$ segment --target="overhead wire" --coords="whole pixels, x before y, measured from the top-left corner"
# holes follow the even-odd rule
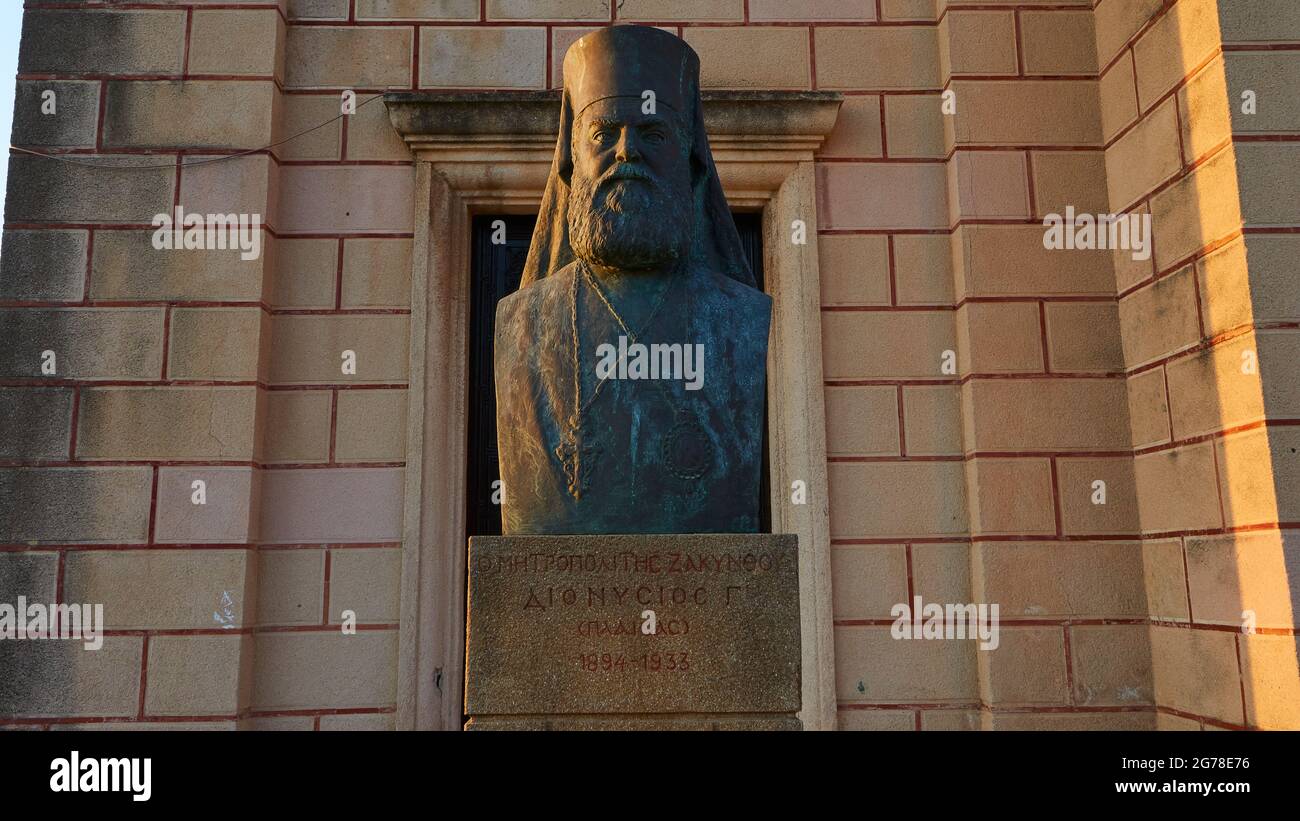
[[[382,98],[384,94],[377,94],[356,105],[352,112],[344,112],[327,121],[286,138],[262,147],[216,157],[211,157],[191,162],[181,162],[180,167],[186,168],[232,160],[268,151],[323,128],[351,114],[374,100]],[[69,155],[44,153],[12,145],[9,150],[25,154],[85,167],[124,170],[142,170],[172,168],[177,166],[176,162],[154,165],[121,164],[90,162]]]

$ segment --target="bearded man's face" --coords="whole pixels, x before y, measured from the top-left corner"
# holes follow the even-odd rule
[[[641,113],[641,99],[618,97],[598,101],[587,108],[575,124],[572,149],[573,167],[568,218],[570,243],[578,258],[608,268],[631,271],[664,268],[685,256],[691,240],[693,201],[687,134],[676,122],[677,113],[667,110],[651,115]]]

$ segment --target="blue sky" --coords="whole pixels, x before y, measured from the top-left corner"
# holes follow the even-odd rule
[[[3,79],[0,83],[0,129],[6,141],[10,140],[19,43],[21,29],[22,5],[18,0],[0,0],[0,75]],[[7,167],[0,167],[0,184],[7,178]]]
[[[22,3],[18,0],[0,0],[0,132],[7,143],[10,138],[14,101],[15,82],[22,12]],[[7,191],[7,160],[0,164],[0,192]]]

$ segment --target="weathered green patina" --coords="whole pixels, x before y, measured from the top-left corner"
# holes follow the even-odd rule
[[[718,178],[702,121],[698,57],[684,41],[656,28],[617,25],[582,37],[566,53],[559,138],[521,289],[498,305],[495,345],[498,439],[504,488],[503,525],[505,534],[661,533],[758,532],[767,343],[772,300],[756,289]]]

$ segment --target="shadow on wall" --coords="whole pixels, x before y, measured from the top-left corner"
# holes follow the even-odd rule
[[[1208,330],[1228,350],[1223,357],[1233,369],[1220,382],[1221,405],[1229,409],[1229,395],[1240,391],[1241,413],[1225,412],[1222,428],[1232,432],[1221,440],[1218,453],[1226,527],[1237,528],[1235,557],[1238,602],[1243,631],[1238,637],[1246,724],[1253,727],[1300,729],[1300,651],[1295,630],[1300,591],[1300,535],[1293,530],[1299,521],[1297,483],[1300,479],[1300,428],[1292,424],[1300,415],[1295,364],[1300,358],[1300,281],[1293,272],[1300,239],[1294,233],[1300,214],[1294,194],[1300,146],[1269,139],[1279,133],[1296,134],[1300,121],[1278,102],[1294,98],[1294,86],[1279,78],[1295,71],[1295,58],[1283,52],[1234,50],[1233,46],[1273,36],[1273,31],[1249,32],[1242,29],[1250,11],[1242,3],[1221,3],[1223,64],[1244,237],[1224,247],[1223,259],[1206,259],[1206,288],[1234,289],[1223,305],[1209,299]]]
[[[1116,252],[1116,280],[1121,302],[1150,616],[1151,666],[1161,727],[1294,727],[1297,662],[1293,614],[1295,598],[1282,529],[1300,442],[1294,427],[1270,426],[1267,420],[1297,412],[1286,396],[1295,332],[1275,328],[1278,317],[1256,315],[1256,306],[1278,301],[1266,291],[1285,280],[1266,277],[1252,237],[1243,231],[1297,219],[1257,200],[1252,181],[1274,157],[1251,158],[1255,145],[1234,143],[1229,110],[1242,135],[1250,130],[1240,111],[1240,89],[1226,82],[1215,3],[1183,0],[1145,27],[1119,54],[1134,66],[1137,121],[1121,131],[1107,150],[1112,210],[1151,213],[1154,249],[1147,269]],[[1133,171],[1150,186],[1144,193],[1115,202],[1115,192],[1133,184]],[[1168,546],[1181,548],[1181,567],[1168,561]]]

